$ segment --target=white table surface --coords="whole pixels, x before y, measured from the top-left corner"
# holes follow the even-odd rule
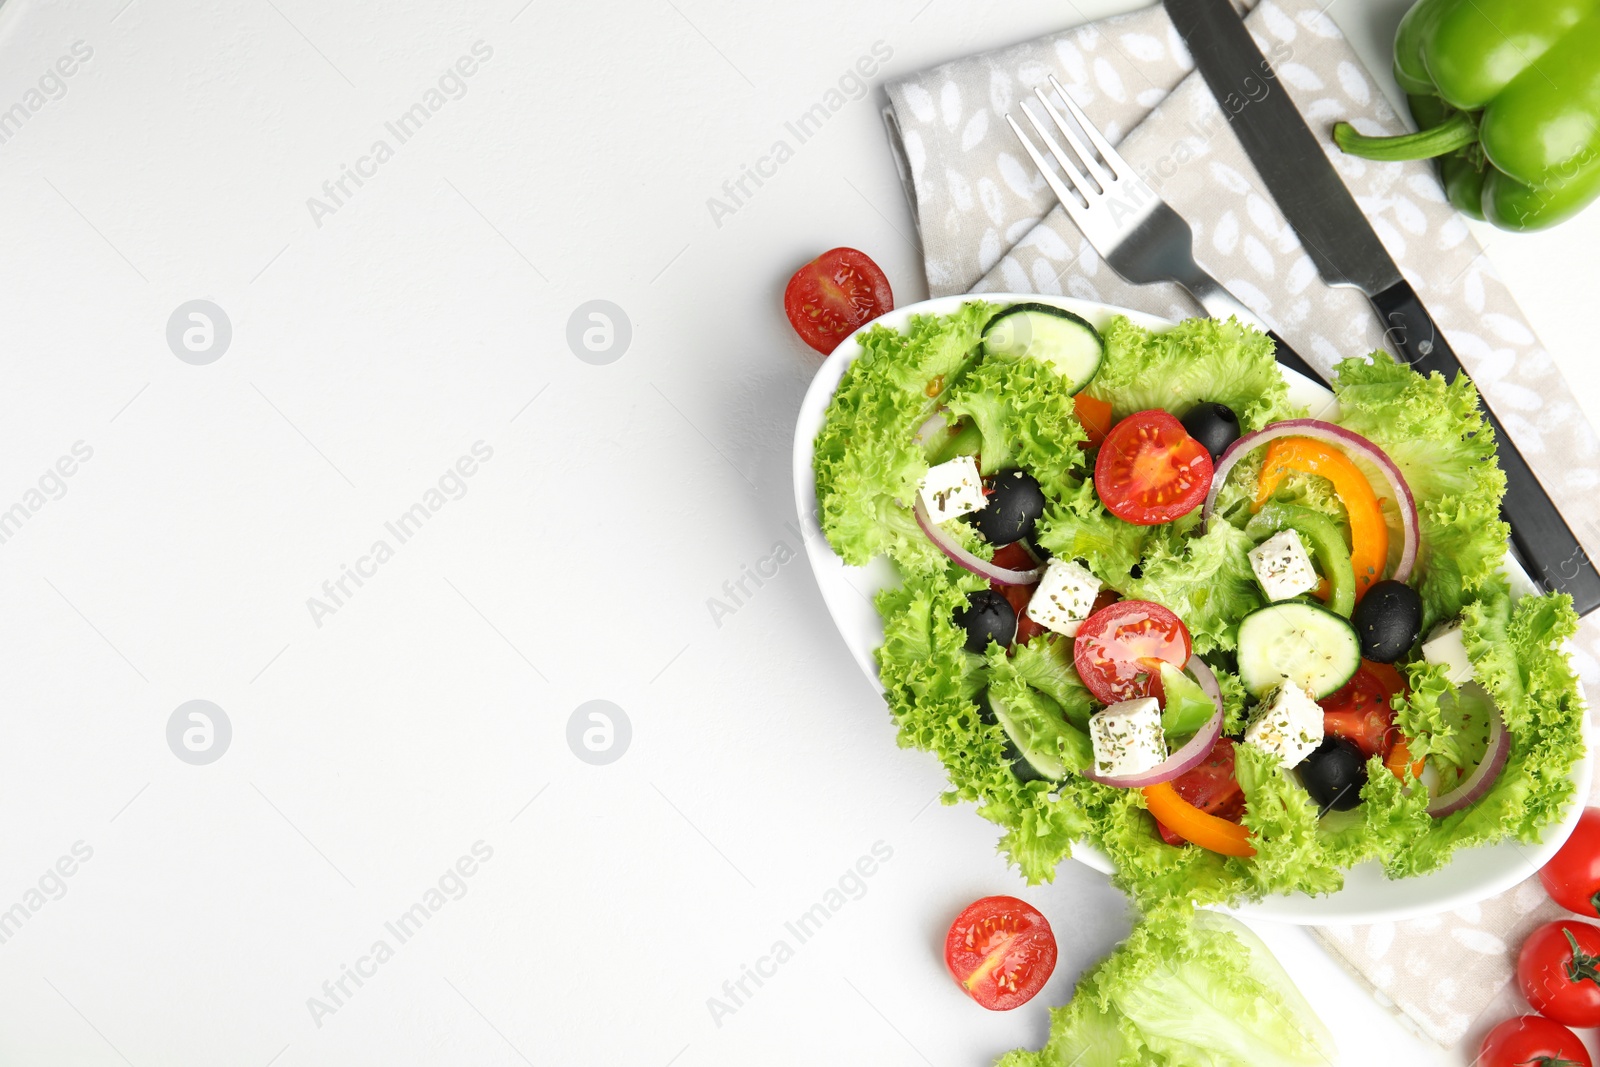
[[[19,101],[80,40],[93,54],[0,145],[0,288],[8,371],[0,402],[0,511],[20,501],[27,518],[0,543],[0,629],[8,741],[0,751],[0,909],[24,905],[0,949],[0,1063],[66,1065],[526,1063],[974,1065],[1045,1034],[1045,1010],[1128,929],[1122,899],[1099,875],[1069,863],[1054,885],[1026,890],[993,853],[994,830],[967,810],[928,806],[943,781],[932,757],[896,750],[886,713],[835,635],[795,543],[788,463],[791,421],[817,358],[790,335],[779,302],[787,274],[824,247],[855,244],[883,264],[902,303],[924,295],[910,224],[872,96],[847,104],[732,216],[715,221],[706,203],[879,40],[893,52],[879,79],[1128,6],[1114,2],[736,4],[730,0],[639,0],[630,4],[199,2],[10,0],[0,11],[0,111]],[[943,927],[972,897],[1020,892],[1053,918],[1063,959],[1046,993],[1022,1010],[993,1016],[970,1005],[941,969]],[[1543,236],[1487,235],[1489,251],[1597,420],[1591,282],[1600,211]],[[1344,1062],[1466,1063],[1411,1039],[1296,929],[1261,930],[1339,1034]],[[632,322],[631,346],[608,366],[581,362],[565,340],[569,315],[593,298],[615,302]],[[625,710],[632,743],[608,766],[581,762],[566,741],[573,710],[599,698]],[[224,309],[233,339],[215,362],[192,366],[168,348],[168,317],[195,298]],[[192,766],[168,748],[168,719],[195,698],[224,709],[233,738],[215,762]],[[1402,1],[1337,0],[1330,12],[1380,71]],[[879,841],[893,854],[806,944],[785,931]],[[385,130],[480,40],[492,52],[405,144]],[[492,451],[404,544],[386,530],[478,442]],[[403,942],[386,929],[480,841],[493,853]],[[734,1013],[715,1020],[706,1002],[783,938],[795,950]],[[381,137],[394,153],[319,220],[306,204]],[[718,619],[707,603],[756,566],[777,572]],[[321,591],[347,564],[370,575],[334,603]],[[91,457],[27,495],[75,444]],[[322,989],[348,966],[368,973],[334,1002]],[[75,847],[93,855],[60,881],[45,874]],[[393,558],[363,563],[380,538]]]

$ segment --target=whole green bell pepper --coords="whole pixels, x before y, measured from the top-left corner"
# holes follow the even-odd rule
[[[1564,221],[1600,195],[1600,0],[1421,0],[1404,16],[1396,35],[1394,72],[1419,128],[1418,133],[1391,137],[1363,136],[1347,123],[1335,125],[1334,140],[1347,153],[1375,160],[1436,159],[1448,198],[1460,211],[1508,230],[1535,230]]]

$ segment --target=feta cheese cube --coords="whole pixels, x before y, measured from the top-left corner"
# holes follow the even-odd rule
[[[1103,583],[1090,571],[1075,561],[1051,559],[1026,608],[1026,616],[1039,625],[1068,637],[1075,636],[1079,625],[1089,614]]]
[[[1447,677],[1453,684],[1460,685],[1474,678],[1474,670],[1464,645],[1461,620],[1434,628],[1422,646],[1423,657],[1428,664],[1445,664]]]
[[[959,456],[954,459],[930,468],[919,487],[920,498],[932,522],[938,524],[980,509],[986,504],[980,472],[973,456]]]
[[[1292,682],[1285,682],[1272,692],[1259,709],[1244,734],[1244,740],[1267,752],[1279,756],[1287,768],[1296,766],[1321,744],[1324,738],[1323,711],[1309,692]]]
[[[1318,585],[1319,579],[1297,532],[1291,528],[1279,532],[1248,553],[1253,572],[1269,600],[1276,601],[1288,599],[1310,591]]]
[[[1089,722],[1096,772],[1101,775],[1121,777],[1145,772],[1161,764],[1168,756],[1158,701],[1153,698],[1139,698],[1114,704],[1092,715]]]

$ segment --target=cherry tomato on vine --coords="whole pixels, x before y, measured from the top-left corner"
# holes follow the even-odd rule
[[[1588,807],[1582,814],[1570,837],[1539,873],[1540,879],[1549,894],[1557,903],[1571,911],[1590,917],[1600,916],[1600,808]]]
[[[1496,1026],[1485,1036],[1474,1064],[1478,1067],[1593,1067],[1591,1057],[1579,1037],[1566,1027],[1551,1020],[1532,1014],[1507,1019]]]
[[[1541,1014],[1566,1026],[1589,1027],[1600,1025],[1600,957],[1600,926],[1568,920],[1558,920],[1536,928],[1523,944],[1517,963],[1517,976],[1520,989],[1531,1006]]]

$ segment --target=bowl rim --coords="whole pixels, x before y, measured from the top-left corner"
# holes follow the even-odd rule
[[[1118,315],[1150,330],[1165,331],[1178,325],[1170,319],[1099,302],[1035,293],[971,293],[932,298],[895,309],[848,335],[821,364],[807,390],[797,416],[793,453],[794,494],[808,560],[836,629],[867,679],[883,694],[873,653],[882,639],[882,627],[869,594],[895,578],[891,565],[881,555],[864,568],[849,567],[834,553],[820,527],[812,466],[815,438],[825,419],[826,409],[847,367],[860,355],[859,335],[876,324],[900,328],[915,314],[946,314],[973,299],[999,304],[1029,302],[1047,303],[1080,315],[1099,327]],[[1586,805],[1592,779],[1590,727],[1586,714],[1583,720],[1584,756],[1573,766],[1574,796],[1560,823],[1547,828],[1541,841],[1531,844],[1510,840],[1455,852],[1447,865],[1431,873],[1398,880],[1385,879],[1374,860],[1346,869],[1346,886],[1319,898],[1298,892],[1245,902],[1226,910],[1241,916],[1304,925],[1387,922],[1464,907],[1499,894],[1531,876],[1562,846]],[[1316,418],[1336,414],[1338,404],[1326,387],[1290,369],[1281,368],[1294,400],[1306,404]],[[1075,842],[1071,858],[1107,875],[1113,870],[1109,858],[1087,841]],[[1516,597],[1537,588],[1509,553],[1504,567]],[[865,600],[871,621],[852,603]],[[874,631],[878,640],[866,643]]]

